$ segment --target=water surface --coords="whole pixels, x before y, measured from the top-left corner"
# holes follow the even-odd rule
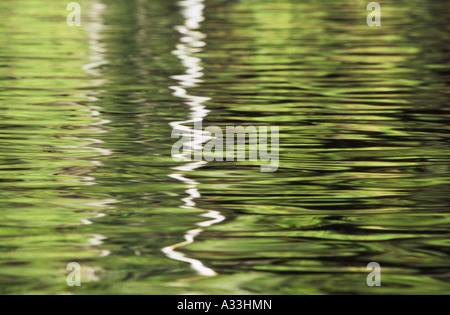
[[[0,290],[3,294],[259,294],[448,293],[450,204],[449,81],[449,10],[445,1],[382,1],[382,27],[372,28],[366,25],[366,1],[344,0],[323,1],[271,0],[188,0],[184,1],[140,0],[82,0],[82,27],[67,27],[65,3],[59,1],[17,0],[0,2]],[[183,126],[189,130],[195,121],[218,126],[280,126],[280,169],[274,173],[262,173],[254,162],[176,162],[171,158],[172,131]],[[66,285],[67,263],[76,261],[82,265],[82,286],[74,289]],[[382,265],[382,288],[367,287],[367,263],[374,261]]]

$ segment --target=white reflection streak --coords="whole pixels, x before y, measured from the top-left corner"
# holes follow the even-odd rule
[[[179,121],[170,123],[171,127],[181,133],[191,135],[191,141],[184,144],[186,149],[175,157],[186,161],[190,161],[190,154],[202,149],[203,143],[211,139],[209,134],[192,128],[187,125],[202,122],[209,112],[203,104],[211,98],[191,95],[187,91],[188,88],[195,87],[202,83],[203,71],[200,58],[193,56],[197,53],[201,52],[206,43],[202,40],[207,36],[198,30],[203,20],[204,0],[185,0],[178,3],[181,8],[181,12],[185,20],[185,24],[175,27],[182,36],[173,54],[177,56],[186,70],[184,74],[172,77],[178,81],[179,85],[171,87],[174,96],[184,99],[185,103],[190,109],[189,119],[185,121]],[[176,251],[179,248],[193,243],[198,235],[204,231],[200,228],[188,230],[184,236],[185,241],[180,243],[163,248],[162,250],[169,258],[191,264],[191,266],[200,276],[213,276],[217,275],[215,271],[207,267],[199,260],[187,257],[183,253]],[[196,204],[195,200],[201,197],[200,193],[197,187],[199,183],[184,176],[183,173],[193,171],[208,163],[204,161],[199,161],[186,164],[173,169],[181,172],[168,175],[171,177],[184,183],[187,187],[186,193],[189,195],[181,200],[185,203],[181,207],[187,209],[195,209]],[[201,216],[210,219],[196,224],[200,227],[209,227],[226,219],[217,211],[209,211]]]
[[[83,71],[95,78],[91,82],[93,86],[99,86],[103,85],[105,81],[101,79],[102,75],[97,67],[107,63],[104,57],[105,48],[101,42],[101,33],[104,29],[103,19],[102,16],[106,6],[98,1],[92,1],[89,8],[86,11],[89,17],[85,28],[88,36],[89,52],[88,63],[82,67]],[[90,146],[103,143],[103,141],[96,139],[83,139],[90,142],[83,147],[93,151],[102,156],[111,155],[113,151]],[[97,132],[105,132],[101,129],[95,127],[110,122],[101,118],[97,107],[93,106],[90,109],[90,116],[98,119],[98,121],[89,125],[96,128]],[[93,234],[87,242],[92,246],[100,246],[107,237],[99,234]],[[117,202],[114,198],[89,204],[91,206],[102,208],[108,207],[109,204]],[[105,213],[93,213],[94,216],[88,219],[81,219],[81,223],[85,225],[92,225],[92,219],[104,217]],[[102,250],[99,255],[101,257],[108,256],[111,252],[107,250]],[[91,101],[97,101],[98,99],[92,95],[83,95]],[[93,166],[102,166],[100,161],[92,161]],[[91,186],[95,184],[95,178],[89,177]]]

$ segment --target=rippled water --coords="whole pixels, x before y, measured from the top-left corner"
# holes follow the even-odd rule
[[[449,8],[444,1],[382,1],[382,27],[372,28],[366,25],[366,1],[262,0],[187,0],[182,2],[155,0],[82,0],[82,27],[66,26],[66,4],[59,1],[18,0],[0,2],[0,293],[220,294],[389,293],[449,293],[449,180],[450,168],[449,117]],[[280,168],[275,173],[261,173],[258,165],[247,162],[175,162],[171,156],[173,129],[191,130],[194,121],[221,126],[247,125],[280,127]],[[382,287],[368,288],[366,265],[373,260],[382,265]],[[67,263],[78,262],[82,265],[82,287],[67,287]]]

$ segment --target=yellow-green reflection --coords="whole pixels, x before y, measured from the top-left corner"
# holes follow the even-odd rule
[[[65,4],[60,1],[17,0],[14,5],[0,2],[0,142],[0,219],[0,293],[124,293],[169,294],[195,293],[236,294],[374,293],[366,284],[366,263],[377,260],[383,268],[383,284],[376,293],[443,293],[447,288],[449,207],[448,77],[448,10],[443,1],[382,1],[382,28],[369,28],[366,23],[366,1],[206,0],[201,32],[207,35],[204,49],[198,53],[204,73],[202,84],[189,90],[192,95],[209,96],[207,124],[222,126],[244,124],[281,126],[280,169],[275,173],[260,173],[257,163],[211,163],[190,173],[203,197],[196,199],[197,208],[218,210],[227,220],[205,229],[195,242],[178,250],[218,272],[216,277],[199,277],[187,264],[167,258],[160,249],[181,242],[185,233],[204,220],[197,210],[183,208],[186,186],[168,176],[180,165],[170,158],[172,122],[185,120],[190,110],[169,88],[179,83],[172,77],[187,71],[173,53],[181,38],[174,26],[183,24],[183,16],[172,2],[156,0],[109,0],[81,2],[85,9],[97,2],[106,6],[84,15],[82,28],[67,28]],[[66,286],[66,264],[74,260],[85,266],[86,279],[80,289]]]

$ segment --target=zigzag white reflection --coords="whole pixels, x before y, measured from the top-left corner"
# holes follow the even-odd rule
[[[99,1],[92,1],[87,12],[88,20],[85,24],[85,28],[88,36],[89,52],[89,63],[83,66],[83,71],[92,76],[91,84],[96,87],[103,85],[105,81],[101,79],[102,75],[98,68],[100,66],[107,63],[104,57],[105,48],[101,41],[101,34],[104,29],[103,16],[106,6]],[[92,145],[104,143],[98,139],[84,139],[90,143],[82,147],[93,151],[102,156],[110,155],[114,152],[105,149],[94,147]],[[104,130],[95,127],[111,122],[108,120],[102,119],[98,110],[99,108],[95,106],[91,106],[90,111],[92,117],[99,118],[96,122],[89,125],[98,132],[105,132]],[[92,234],[88,242],[92,246],[96,247],[102,244],[106,237],[100,234]],[[113,199],[109,199],[87,204],[90,206],[105,209],[110,206],[108,205],[119,201]],[[106,213],[98,212],[93,217],[81,219],[82,225],[89,225],[93,224],[92,219],[104,217]],[[88,95],[83,95],[88,99],[93,102],[98,100],[92,92]],[[100,252],[99,256],[104,257],[110,255],[110,251],[105,249]],[[85,180],[89,180],[89,184],[95,184],[95,178],[85,176]],[[93,166],[102,166],[100,161],[92,161]],[[99,279],[93,276],[91,280],[97,281]]]
[[[174,96],[182,98],[189,107],[191,112],[187,121],[179,121],[170,123],[171,127],[181,133],[191,135],[192,140],[185,143],[185,151],[175,157],[186,161],[190,161],[190,154],[202,149],[203,143],[211,139],[209,134],[202,131],[197,131],[187,125],[203,121],[209,112],[203,104],[211,98],[190,95],[186,89],[197,86],[202,83],[203,71],[200,58],[194,56],[196,53],[201,52],[206,43],[202,40],[207,36],[198,30],[203,20],[204,0],[186,0],[178,3],[181,8],[181,12],[185,20],[185,24],[175,27],[182,36],[173,54],[179,58],[186,70],[184,74],[172,77],[179,82],[179,85],[171,87]],[[204,229],[197,228],[187,231],[184,237],[186,241],[163,248],[162,250],[169,258],[191,264],[191,266],[200,276],[213,276],[217,275],[215,271],[207,267],[199,260],[187,257],[176,249],[193,243],[195,239]],[[185,202],[182,208],[191,209],[196,209],[195,199],[197,199],[201,196],[197,188],[199,183],[189,178],[185,177],[183,173],[193,171],[201,167],[208,162],[200,161],[186,164],[173,169],[178,172],[168,176],[183,182],[187,187],[186,193],[189,195],[181,201]],[[211,219],[206,221],[198,223],[198,227],[209,227],[226,219],[217,211],[209,211],[201,216]]]

